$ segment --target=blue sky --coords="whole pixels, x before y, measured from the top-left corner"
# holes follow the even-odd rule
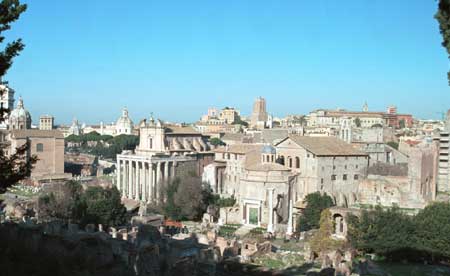
[[[108,122],[116,120],[125,105],[136,122],[152,113],[166,120],[195,121],[211,106],[234,106],[246,114],[250,113],[253,101],[258,95],[267,98],[269,111],[276,116],[291,114],[303,114],[317,108],[343,108],[359,110],[366,100],[371,110],[383,110],[390,104],[398,105],[399,112],[409,112],[420,118],[437,118],[438,113],[450,108],[450,88],[447,84],[446,74],[449,64],[434,17],[437,1],[411,0],[362,1],[286,0],[170,1],[136,0],[132,1],[94,0],[60,1],[40,0],[27,2],[29,6],[27,11],[8,33],[9,38],[22,37],[27,46],[5,78],[21,94],[36,123],[39,115],[48,113],[55,116],[57,123],[69,123],[74,116],[88,123]]]

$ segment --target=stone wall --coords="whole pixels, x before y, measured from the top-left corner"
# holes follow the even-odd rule
[[[4,223],[0,225],[0,264],[2,268],[2,275],[12,275],[16,276],[27,275],[94,275],[98,276],[121,275],[151,276],[180,275],[214,275],[215,271],[216,256],[212,249],[198,244],[196,237],[178,241],[161,236],[156,228],[151,226],[141,226],[130,231],[126,229],[112,229],[112,235],[101,231],[95,232],[95,226],[86,227],[86,231],[80,231],[77,225],[68,225],[58,222],[37,225],[28,223],[22,224]]]

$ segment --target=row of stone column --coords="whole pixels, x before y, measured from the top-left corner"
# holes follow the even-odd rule
[[[148,161],[130,160],[117,158],[117,187],[119,191],[121,191],[123,197],[143,202],[159,204],[161,201],[164,190],[164,184],[170,182],[171,178],[175,175],[175,165],[173,161],[159,162],[152,163]]]

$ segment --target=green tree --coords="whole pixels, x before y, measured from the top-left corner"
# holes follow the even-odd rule
[[[443,257],[450,261],[450,202],[437,202],[428,206],[423,210],[421,210],[415,218],[416,234],[417,245],[419,249],[429,252],[434,260],[435,257]]]
[[[120,193],[115,187],[106,189],[99,187],[91,187],[84,191],[80,183],[75,181],[69,181],[64,184],[53,186],[51,191],[39,197],[38,202],[38,215],[41,220],[48,221],[54,219],[60,219],[66,221],[71,220],[83,225],[90,224],[102,224],[105,226],[114,226],[126,224],[127,218],[126,210],[121,201],[121,197]]]
[[[106,189],[99,187],[90,187],[80,196],[80,201],[77,205],[78,209],[77,215],[79,220],[82,224],[102,224],[105,226],[117,226],[125,224],[127,220],[126,209],[121,202],[121,194],[115,187]]]
[[[212,200],[211,191],[201,182],[201,178],[192,173],[176,178],[167,186],[165,194],[166,201],[163,206],[164,214],[174,220],[199,220]]]
[[[210,140],[211,145],[216,146],[221,146],[226,144],[220,139],[216,137],[212,138]]]
[[[299,231],[308,231],[312,229],[316,229],[319,228],[320,217],[323,210],[334,206],[332,198],[326,194],[321,194],[318,192],[306,195],[306,207],[303,212],[299,220]]]
[[[373,210],[364,210],[359,218],[353,216],[349,216],[348,221],[349,226],[348,231],[348,238],[353,247],[361,251],[368,253],[375,253],[392,260],[400,260],[404,258],[408,258],[408,255],[416,255],[416,238],[413,217],[403,213],[397,206],[384,211],[379,205]]]
[[[386,144],[391,147],[397,150],[398,150],[399,146],[399,143],[398,142],[390,141],[391,142],[387,142]]]
[[[43,195],[38,198],[37,205],[37,210],[39,219],[45,221],[51,220],[56,218],[67,221],[74,218],[78,210],[79,202],[82,191],[82,187],[80,183],[75,181],[69,181],[65,183],[60,185],[56,185],[52,187],[52,190]]]
[[[319,253],[325,252],[338,249],[342,244],[338,241],[333,240],[331,236],[332,236],[334,228],[334,224],[332,220],[330,209],[326,209],[322,211],[320,218],[320,227],[318,231],[314,235],[311,241],[311,248],[314,252]]]
[[[438,10],[435,16],[439,24],[440,32],[443,38],[442,45],[446,49],[448,54],[450,55],[450,0],[439,0]],[[448,72],[448,76],[449,84],[450,86],[450,72]]]
[[[31,174],[32,166],[36,161],[36,157],[29,157],[27,153],[28,151],[28,146],[27,144],[17,149],[15,154],[7,156],[5,150],[6,145],[0,144],[0,193],[4,193],[8,188],[27,177]],[[19,19],[20,15],[25,11],[27,7],[25,4],[21,4],[19,0],[2,0],[0,3],[0,44],[3,44],[5,40],[4,32],[10,29],[12,23]],[[0,80],[4,77],[9,68],[12,66],[13,60],[23,50],[24,46],[21,39],[17,39],[6,44],[4,48],[0,53]],[[3,122],[9,110],[0,105],[0,122]],[[3,97],[4,91],[0,91],[0,97]]]

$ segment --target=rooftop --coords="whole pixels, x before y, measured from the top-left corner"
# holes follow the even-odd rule
[[[337,138],[333,137],[320,137],[298,136],[291,136],[278,143],[277,145],[290,138],[293,142],[309,151],[318,156],[367,156],[367,154],[361,151],[356,149],[349,144]]]
[[[61,131],[55,130],[45,130],[31,129],[28,129],[24,130],[12,130],[11,133],[12,137],[17,138],[37,137],[46,138],[53,138],[64,139],[63,133]]]

